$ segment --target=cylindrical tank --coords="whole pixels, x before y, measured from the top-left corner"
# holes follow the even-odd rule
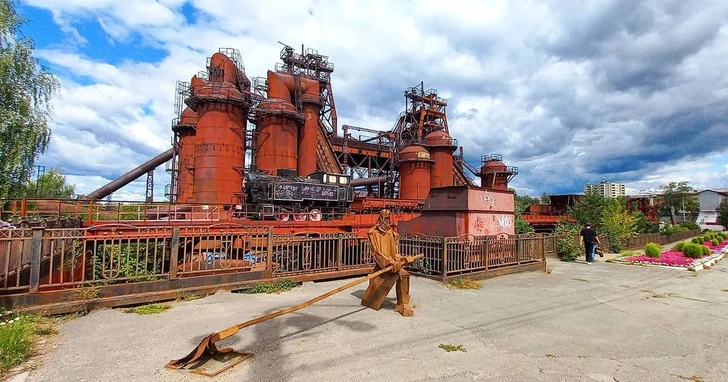
[[[319,129],[319,113],[321,106],[318,80],[306,79],[301,79],[302,96],[304,123],[300,130],[298,145],[298,174],[306,177],[317,170],[317,149]]]
[[[508,182],[511,176],[514,175],[514,170],[505,165],[502,161],[502,156],[498,154],[482,156],[482,163],[480,175],[481,179],[481,186],[489,189],[508,191]]]
[[[210,74],[210,81],[202,87],[192,84],[192,95],[187,101],[188,105],[197,112],[196,144],[194,155],[194,179],[193,183],[194,203],[242,203],[242,193],[245,144],[244,133],[247,121],[248,103],[238,87],[240,83],[250,83],[242,77],[234,63],[225,55],[217,53],[211,59],[209,68]]]
[[[193,201],[193,192],[194,178],[193,174],[194,160],[194,156],[196,141],[196,133],[197,115],[191,108],[187,107],[182,113],[178,125],[174,127],[179,137],[178,146],[178,163],[177,192],[176,203],[188,203]]]
[[[294,106],[285,100],[268,98],[259,103],[256,113],[258,114],[255,159],[256,169],[276,175],[278,169],[287,169],[296,170],[298,165],[298,131],[300,123]]]
[[[429,194],[431,181],[430,173],[434,162],[431,158],[429,152],[423,146],[411,145],[402,150],[399,154],[398,164],[399,170],[399,198],[405,199],[425,200]]]
[[[454,165],[452,153],[457,147],[450,135],[444,131],[439,130],[428,134],[425,138],[425,144],[434,160],[434,164],[431,173],[431,188],[454,186]]]

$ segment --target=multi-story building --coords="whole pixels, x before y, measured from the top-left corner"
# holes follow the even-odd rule
[[[599,184],[586,184],[584,187],[584,192],[587,193],[591,192],[595,192],[604,196],[605,197],[615,198],[621,196],[626,196],[626,188],[624,183],[618,183],[608,182],[604,176],[602,180]]]

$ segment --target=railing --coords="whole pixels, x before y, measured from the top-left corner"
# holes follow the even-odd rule
[[[701,234],[701,230],[692,230],[684,232],[670,235],[654,234],[648,234],[630,237],[627,240],[627,249],[636,249],[644,247],[648,243],[652,242],[660,245],[664,245],[675,242],[698,236]]]
[[[107,297],[106,306],[122,305],[122,301],[142,298],[153,300],[166,291],[166,297],[174,291],[215,287],[224,284],[231,288],[261,281],[282,278],[297,280],[322,280],[368,273],[375,264],[366,235],[353,233],[274,234],[271,227],[228,224],[224,226],[148,227],[116,224],[112,227],[64,228],[47,229],[42,227],[0,230],[0,306],[15,308],[19,305],[66,304],[73,310],[73,298],[61,293],[94,290],[105,291],[87,298]],[[442,237],[419,235],[401,235],[398,248],[402,255],[425,255],[408,268],[413,274],[445,279],[459,275],[475,275],[525,266],[538,266],[555,246],[555,236],[533,234],[525,235]]]

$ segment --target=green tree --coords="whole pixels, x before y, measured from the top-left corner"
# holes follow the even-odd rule
[[[32,179],[24,183],[19,196],[25,198],[65,199],[71,198],[75,191],[74,185],[68,185],[64,176],[60,168],[52,168],[36,179]]]
[[[662,210],[670,215],[671,220],[671,224],[675,225],[675,215],[676,211],[683,211],[691,213],[695,213],[699,211],[699,203],[695,197],[695,191],[686,180],[680,182],[670,182],[660,187],[662,191],[662,197],[664,201],[662,208]]]
[[[724,197],[721,201],[719,205],[716,210],[717,212],[717,222],[721,225],[726,228],[728,228],[728,197]]]
[[[598,221],[601,227],[596,231],[601,234],[606,234],[609,239],[610,249],[614,252],[618,252],[626,247],[627,238],[634,233],[636,222],[635,216],[627,211],[625,205],[616,199],[610,199],[602,211],[602,215]]]
[[[573,206],[569,207],[569,216],[576,220],[577,224],[582,225],[591,222],[594,226],[597,232],[601,232],[603,227],[601,218],[606,207],[616,201],[608,199],[601,194],[593,191],[589,191],[576,202]]]
[[[541,195],[540,199],[540,203],[543,204],[551,204],[549,195],[545,192]]]
[[[59,88],[59,82],[32,56],[34,45],[32,39],[21,34],[19,28],[25,23],[25,19],[17,13],[15,0],[0,0],[0,199],[17,196],[30,177],[36,160],[46,149],[51,133],[48,123],[51,96]]]
[[[535,231],[531,225],[523,219],[522,214],[525,210],[530,204],[534,204],[539,202],[539,199],[528,196],[521,196],[515,195],[515,212],[514,216],[515,224],[515,230],[517,234],[527,233]]]

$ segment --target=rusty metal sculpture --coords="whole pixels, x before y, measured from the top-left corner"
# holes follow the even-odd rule
[[[410,264],[424,255],[402,257],[397,252],[397,234],[392,230],[389,218],[389,211],[383,210],[380,214],[377,224],[370,230],[368,235],[373,254],[377,264],[372,273],[298,305],[291,307],[241,323],[205,337],[198,346],[187,355],[182,358],[171,361],[164,366],[173,369],[180,369],[193,364],[191,372],[208,376],[214,376],[253,356],[253,353],[237,352],[230,348],[218,348],[215,343],[236,334],[241,329],[305,308],[321,300],[366,281],[371,281],[369,287],[365,293],[362,303],[376,310],[380,308],[392,286],[397,282],[397,305],[396,310],[404,316],[410,316],[414,313],[409,305],[409,274],[401,268],[405,265]],[[213,372],[207,371],[204,367],[205,362],[213,357],[226,365]]]
[[[369,285],[362,299],[361,304],[378,311],[392,288],[396,284],[397,303],[394,309],[403,316],[413,316],[413,311],[410,305],[409,284],[409,274],[403,267],[412,263],[423,255],[413,256],[400,256],[398,249],[398,243],[399,235],[392,229],[389,210],[384,209],[380,213],[377,223],[367,232],[372,255],[377,263],[371,275],[378,274],[370,279]],[[392,270],[382,273],[381,271],[390,268]]]

